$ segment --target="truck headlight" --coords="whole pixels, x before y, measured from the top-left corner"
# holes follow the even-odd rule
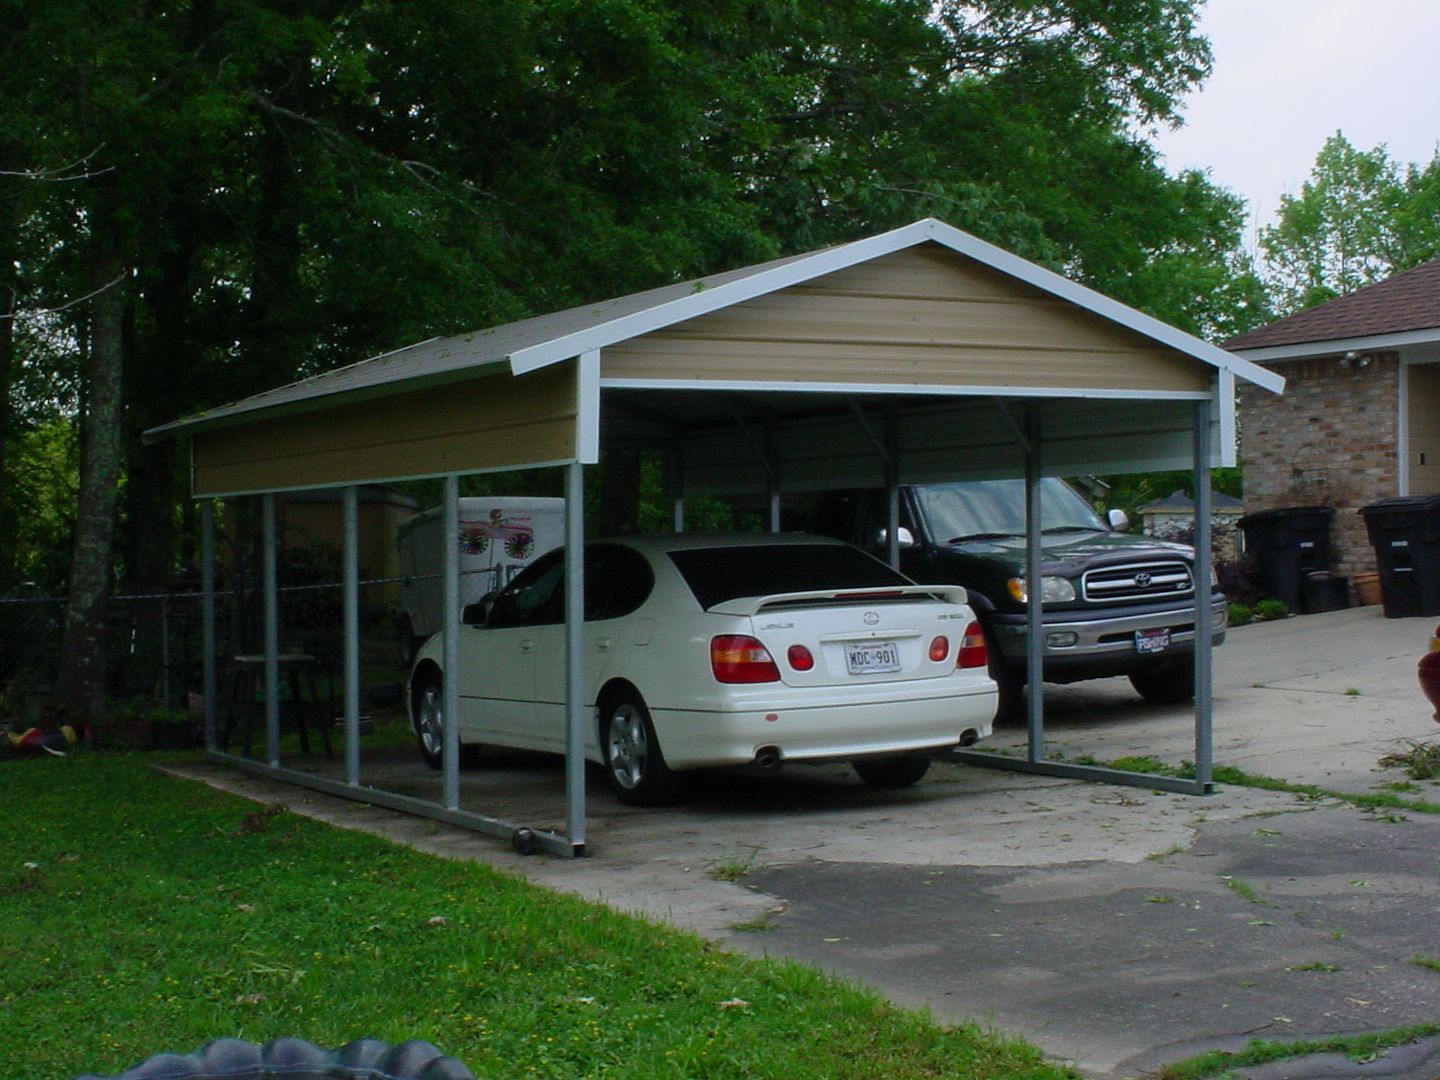
[[[1068,579],[1063,577],[1047,576],[1042,578],[1042,586],[1041,599],[1042,603],[1062,603],[1074,601],[1077,597],[1073,583]],[[1027,602],[1028,596],[1025,578],[1012,578],[1007,583],[1008,590],[1014,599],[1022,603]]]

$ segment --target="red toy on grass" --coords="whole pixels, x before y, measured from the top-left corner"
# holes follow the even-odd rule
[[[1436,626],[1435,635],[1430,640],[1430,650],[1419,661],[1417,673],[1421,688],[1435,711],[1434,715],[1435,721],[1440,722],[1440,626]]]

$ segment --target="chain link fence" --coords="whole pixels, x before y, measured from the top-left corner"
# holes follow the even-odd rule
[[[114,718],[110,735],[138,746],[194,745],[200,740],[204,652],[203,597],[197,588],[180,588],[162,593],[113,595],[109,601],[107,685]],[[45,595],[32,587],[20,587],[0,596],[0,719],[22,724],[42,722],[45,704],[57,687],[66,598]],[[278,590],[279,651],[313,658],[315,693],[329,701],[338,716],[343,695],[343,596],[339,581],[282,585]],[[416,642],[410,632],[410,619],[399,603],[401,586],[426,579],[383,578],[359,582],[362,681],[367,703],[396,707]],[[217,588],[215,624],[220,723],[224,724],[225,707],[236,691],[234,677],[237,657],[258,655],[264,652],[264,598],[260,587]]]

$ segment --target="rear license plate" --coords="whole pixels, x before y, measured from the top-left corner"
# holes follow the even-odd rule
[[[847,667],[850,674],[857,675],[891,672],[901,670],[897,644],[891,641],[871,641],[862,643],[847,643],[846,648]]]
[[[1147,654],[1163,652],[1171,643],[1170,632],[1169,628],[1139,630],[1135,632],[1135,646],[1138,653]]]

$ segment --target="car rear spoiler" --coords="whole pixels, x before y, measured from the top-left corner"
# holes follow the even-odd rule
[[[941,585],[904,585],[888,587],[806,591],[729,599],[706,609],[712,613],[742,616],[754,616],[763,610],[790,607],[823,606],[833,604],[879,604],[916,599],[937,599],[956,604],[965,604],[969,596],[961,585]]]

